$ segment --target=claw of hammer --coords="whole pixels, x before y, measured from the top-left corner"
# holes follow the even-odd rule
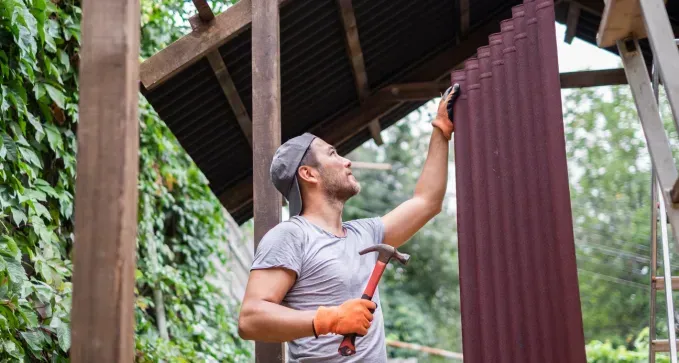
[[[359,255],[363,255],[369,252],[379,252],[378,260],[384,263],[388,263],[391,258],[395,259],[406,266],[410,258],[410,255],[402,253],[392,246],[385,244],[377,244],[364,249],[359,251]]]

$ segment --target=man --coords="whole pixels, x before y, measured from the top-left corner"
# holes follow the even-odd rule
[[[457,86],[452,93],[450,88],[439,103],[426,161],[412,197],[382,217],[342,222],[342,212],[345,202],[360,191],[360,185],[351,173],[351,162],[340,156],[332,146],[308,133],[289,140],[276,151],[271,167],[272,182],[289,202],[290,219],[275,226],[260,241],[253,263],[239,318],[239,335],[244,339],[268,342],[289,342],[289,362],[361,362],[378,363],[387,362],[383,320],[377,290],[372,301],[360,299],[376,261],[377,254],[358,255],[358,251],[374,244],[384,243],[398,248],[441,210],[447,183],[448,143],[453,133],[452,106],[458,94]],[[356,355],[341,357],[337,351],[344,334],[356,333]]]

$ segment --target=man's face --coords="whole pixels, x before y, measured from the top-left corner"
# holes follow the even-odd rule
[[[361,191],[361,186],[355,178],[350,169],[351,161],[339,155],[333,147],[322,140],[316,139],[312,146],[318,165],[321,180],[320,185],[330,198],[344,202]]]

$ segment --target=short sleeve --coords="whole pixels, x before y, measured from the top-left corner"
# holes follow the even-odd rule
[[[358,219],[351,222],[353,225],[367,233],[371,238],[374,244],[381,244],[384,239],[384,225],[382,219],[379,217],[370,218]]]
[[[303,256],[303,248],[304,236],[301,228],[293,223],[285,221],[276,226],[266,233],[258,245],[254,258],[251,270],[273,268],[283,268],[294,271],[299,279],[301,271]]]

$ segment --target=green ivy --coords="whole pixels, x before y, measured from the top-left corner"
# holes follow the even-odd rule
[[[81,2],[74,0],[0,0],[0,362],[38,361],[67,362],[71,343],[70,335],[73,211],[77,143],[75,137],[78,119],[78,69],[80,38]],[[148,103],[140,97],[139,236],[137,246],[138,265],[135,308],[136,328],[136,362],[158,362],[239,361],[250,356],[247,346],[237,338],[233,303],[205,278],[214,272],[210,256],[218,255],[226,238],[223,208],[207,186],[207,181]],[[164,31],[168,20],[182,16],[170,1],[142,1],[142,54],[155,50],[177,38],[181,33]],[[161,305],[165,310],[168,339],[163,338],[158,329],[158,313]]]

